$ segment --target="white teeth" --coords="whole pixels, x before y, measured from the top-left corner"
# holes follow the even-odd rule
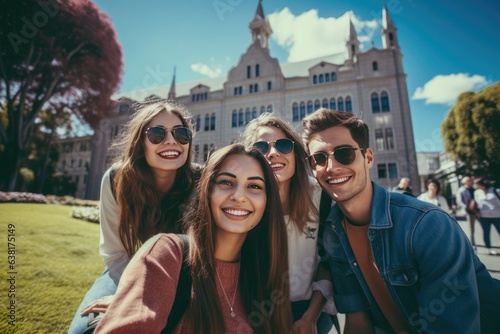
[[[223,209],[223,211],[229,214],[237,216],[244,216],[250,214],[250,212],[249,211],[237,210]]]
[[[162,152],[161,151],[160,156],[169,157],[179,156],[179,152],[177,151],[164,151],[166,152]]]
[[[284,167],[284,164],[280,163],[274,163],[276,164],[271,164],[271,168],[277,168]]]
[[[348,177],[344,177],[342,178],[332,179],[328,180],[328,183],[331,184],[336,184],[344,182],[348,180],[350,178]]]

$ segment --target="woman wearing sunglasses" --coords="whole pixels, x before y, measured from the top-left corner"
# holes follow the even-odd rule
[[[317,246],[319,226],[319,217],[317,208],[321,191],[316,181],[310,174],[306,160],[306,153],[298,136],[288,124],[272,114],[264,113],[249,123],[242,135],[241,140],[247,148],[256,147],[266,158],[277,178],[279,187],[280,198],[287,226],[289,255],[289,274],[294,325],[294,333],[315,333],[317,328],[318,333],[326,333],[332,328],[332,323],[327,314],[321,312],[325,304],[326,300],[321,290],[330,298],[332,288],[328,271],[322,269],[318,270],[318,259]],[[333,302],[329,302],[329,311],[333,309]]]
[[[234,144],[218,150],[211,154],[200,180],[198,201],[188,211],[185,220],[190,222],[188,233],[189,251],[187,258],[190,270],[188,275],[192,278],[191,293],[183,294],[189,304],[172,331],[177,333],[289,333],[292,324],[287,280],[282,279],[282,273],[288,271],[288,263],[281,258],[287,255],[286,232],[276,180],[264,157],[255,150],[247,152],[242,145]],[[160,234],[150,240],[138,251],[125,271],[121,280],[114,300],[97,328],[95,333],[161,333],[165,327],[171,328],[171,313],[177,313],[176,287],[180,284],[181,265],[185,257],[183,243],[177,234]]]
[[[112,299],[101,297],[113,295],[124,269],[141,244],[154,235],[161,232],[181,233],[181,219],[184,207],[192,193],[199,172],[192,163],[191,146],[193,131],[190,120],[191,116],[183,106],[171,103],[159,102],[142,106],[126,125],[114,146],[115,151],[119,154],[117,161],[103,176],[101,187],[100,210],[100,253],[107,268],[90,289],[75,316],[69,330],[69,334],[80,334],[87,328],[87,314],[95,312],[104,312]]]

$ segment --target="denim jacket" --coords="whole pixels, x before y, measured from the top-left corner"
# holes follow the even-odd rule
[[[399,193],[391,193],[373,182],[374,191],[371,208],[368,234],[374,258],[383,280],[400,311],[415,333],[487,333],[500,324],[500,281],[493,279],[475,254],[465,234],[454,219],[438,207]],[[321,242],[325,247],[326,254],[323,260],[330,264],[334,289],[334,301],[340,313],[368,311],[376,327],[393,332],[375,301],[360,270],[342,225],[343,215],[339,208],[334,204],[327,220],[328,227],[324,230]]]

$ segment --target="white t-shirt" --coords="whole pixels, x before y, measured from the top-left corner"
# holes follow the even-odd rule
[[[290,220],[289,214],[284,216],[287,227],[288,237],[289,267],[291,296],[291,301],[309,300],[312,295],[312,284],[315,277],[318,264],[317,244],[318,240],[319,225],[319,221],[311,222],[307,222],[304,231],[299,231],[295,226],[294,222]],[[314,184],[313,199],[313,203],[318,207],[320,200],[321,190],[315,179],[311,179],[311,183]]]

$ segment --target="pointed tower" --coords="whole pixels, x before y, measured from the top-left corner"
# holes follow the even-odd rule
[[[252,35],[252,42],[259,40],[262,48],[269,49],[269,37],[272,33],[271,27],[268,21],[265,17],[262,5],[261,0],[259,0],[258,6],[256,12],[254,19],[250,22],[249,27],[251,31]]]
[[[395,27],[391,17],[388,11],[386,6],[384,5],[382,13],[382,28],[381,32],[382,38],[382,44],[384,49],[391,48],[393,47],[399,49],[399,44],[397,38],[397,33],[396,35],[397,30]]]
[[[176,86],[175,88],[176,82],[176,68],[174,65],[174,72],[172,82],[168,94],[167,98],[170,100],[174,100],[176,97]]]
[[[349,34],[348,39],[346,42],[346,46],[348,50],[350,60],[351,59],[352,59],[358,54],[360,50],[359,51],[360,44],[353,24],[350,18],[349,21],[349,26],[350,24],[349,30]]]

